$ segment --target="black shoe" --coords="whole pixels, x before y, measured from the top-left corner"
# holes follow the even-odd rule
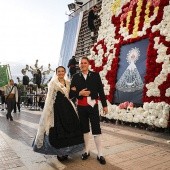
[[[11,121],[13,121],[13,117],[11,115],[10,120]]]
[[[65,160],[67,160],[62,156],[58,156],[57,154],[57,159],[61,162]]]
[[[7,114],[6,113],[6,118],[8,121],[9,118]]]
[[[101,164],[106,164],[105,158],[102,156],[100,156],[100,159],[97,155],[97,159],[100,163]]]
[[[90,155],[90,153],[86,154],[88,153],[86,152],[83,154],[82,155],[81,159],[84,160],[86,160]]]
[[[12,113],[17,113],[15,111]]]

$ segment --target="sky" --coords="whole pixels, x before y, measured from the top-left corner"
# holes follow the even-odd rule
[[[0,0],[0,64],[2,65],[9,64],[11,72],[12,77],[16,82],[16,77],[20,77],[22,79],[21,69],[25,68],[26,64],[33,67],[37,58],[39,61],[38,66],[44,65],[44,71],[47,70],[48,64],[51,64],[51,68],[55,70],[56,66],[57,67],[60,54],[60,50],[62,42],[64,30],[64,23],[68,21],[68,17],[65,13],[69,14],[70,12],[67,5],[73,2],[75,0]]]

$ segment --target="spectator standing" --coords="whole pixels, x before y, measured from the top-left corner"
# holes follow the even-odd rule
[[[43,89],[40,94],[39,101],[38,100],[38,105],[42,110],[44,108],[45,100],[45,91]]]
[[[1,104],[2,108],[1,106],[1,111],[4,111],[6,103],[5,105],[5,98],[4,91],[1,91]]]
[[[18,91],[16,86],[14,86],[14,82],[13,79],[10,79],[9,83],[5,88],[5,95],[7,107],[7,111],[6,118],[9,119],[11,120],[9,121],[13,121],[13,117],[12,117],[11,113],[14,108],[15,102],[18,103]]]
[[[95,29],[94,20],[98,19],[98,15],[96,14],[94,13],[96,13],[98,9],[97,6],[95,6],[91,9],[93,10],[90,10],[88,17],[88,26],[91,32],[91,37],[93,41],[94,39],[94,35]]]
[[[76,72],[76,64],[78,64],[78,63],[75,58],[75,56],[71,56],[73,57],[69,60],[68,66],[67,66],[69,69],[70,78],[72,78],[72,77]]]
[[[14,112],[12,113],[16,113],[17,107],[19,112],[20,112],[20,107],[21,95],[21,91],[19,87],[18,87],[16,83],[13,85],[16,86],[18,91],[18,103],[15,102],[14,108]]]

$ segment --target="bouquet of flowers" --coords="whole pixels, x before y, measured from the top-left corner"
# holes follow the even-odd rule
[[[127,102],[121,103],[119,104],[119,108],[122,109],[126,109],[130,107],[131,108],[133,108],[134,104],[131,102],[125,101]]]

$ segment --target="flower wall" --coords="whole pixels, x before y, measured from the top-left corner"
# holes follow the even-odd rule
[[[89,58],[91,62],[91,69],[100,73],[108,103],[109,113],[106,117],[125,121],[138,123],[139,122],[145,123],[159,127],[166,127],[168,123],[170,102],[170,30],[169,32],[170,24],[170,0],[107,0],[102,0],[102,9],[100,13],[101,25],[99,29],[99,35],[97,41],[92,48]],[[130,112],[115,105],[111,104],[113,100],[114,96],[115,87],[117,71],[119,66],[119,57],[121,46],[127,44],[139,41],[146,38],[150,39],[149,42],[147,53],[145,84],[143,88],[143,108],[134,108],[130,110]],[[103,115],[102,110],[101,111],[101,115]]]

